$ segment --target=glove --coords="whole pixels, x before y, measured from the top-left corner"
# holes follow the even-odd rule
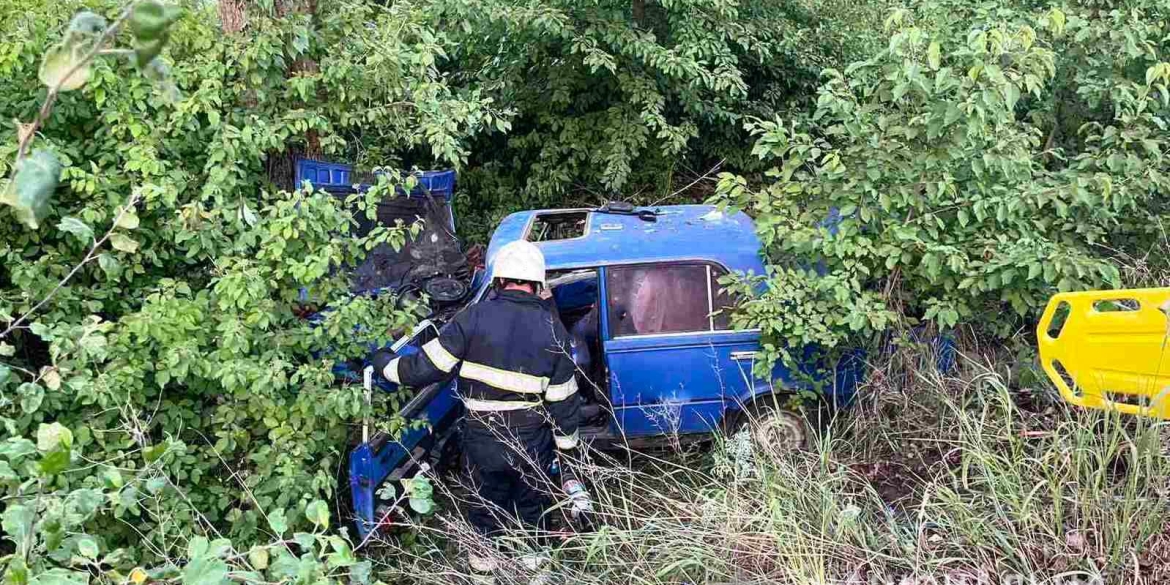
[[[384,371],[387,366],[396,356],[393,352],[383,349],[375,352],[372,356],[370,361],[375,370],[375,375],[380,378],[384,379],[385,377]]]

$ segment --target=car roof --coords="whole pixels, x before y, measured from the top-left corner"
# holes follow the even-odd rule
[[[732,271],[763,273],[760,245],[752,220],[742,212],[721,210],[713,205],[671,205],[637,208],[638,211],[653,211],[658,221],[648,222],[636,216],[585,210],[538,210],[518,212],[507,216],[499,225],[492,236],[487,255],[489,267],[498,249],[507,243],[525,238],[533,220],[541,215],[569,212],[587,212],[586,233],[577,238],[536,242],[544,254],[547,270],[560,270],[607,265],[689,260],[711,261],[722,265]]]

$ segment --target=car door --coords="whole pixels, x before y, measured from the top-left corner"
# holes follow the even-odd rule
[[[747,393],[752,379],[739,362],[750,362],[755,355],[759,339],[757,331],[730,331],[725,315],[714,315],[720,305],[719,276],[727,272],[719,265],[701,261],[610,266],[604,270],[605,306],[603,321],[604,352],[609,373],[609,389],[618,429],[628,436],[668,435],[709,432],[719,426],[730,403]]]
[[[406,424],[394,435],[364,427],[362,441],[350,451],[348,473],[355,524],[360,537],[364,538],[378,523],[375,514],[378,504],[377,491],[384,483],[398,481],[414,473],[452,428],[464,411],[456,393],[456,381],[453,376],[419,390],[397,413]],[[439,330],[426,321],[410,334],[394,344],[391,349],[400,356],[417,353],[425,342],[437,337]],[[367,384],[372,386],[372,391],[400,392],[397,387],[387,382],[370,368],[371,379]]]

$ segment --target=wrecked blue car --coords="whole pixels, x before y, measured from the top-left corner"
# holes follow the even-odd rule
[[[599,448],[701,439],[716,431],[731,430],[750,423],[752,439],[773,448],[799,448],[808,439],[809,425],[797,412],[784,407],[789,395],[816,382],[832,402],[846,402],[856,386],[855,367],[820,367],[820,380],[810,380],[778,365],[769,379],[760,379],[751,372],[761,346],[759,331],[732,329],[727,312],[733,301],[717,282],[728,273],[765,273],[760,246],[751,218],[702,204],[640,208],[614,204],[602,208],[528,211],[508,215],[496,228],[486,254],[486,269],[476,274],[458,305],[439,312],[393,346],[395,352],[411,352],[431,340],[456,311],[484,299],[490,290],[492,257],[504,244],[521,239],[538,244],[546,259],[548,290],[571,339],[584,405],[581,439]],[[433,465],[457,427],[463,410],[452,379],[421,389],[399,413],[409,421],[422,421],[396,438],[380,433],[365,437],[350,455],[349,478],[358,531],[364,536],[376,526],[377,492],[382,484],[408,478],[425,466]]]

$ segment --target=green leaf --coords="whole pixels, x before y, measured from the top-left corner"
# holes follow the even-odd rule
[[[30,580],[29,585],[85,585],[89,583],[90,574],[76,571],[71,571],[61,568],[54,568],[38,574]]]
[[[43,454],[60,448],[67,450],[71,448],[73,443],[73,433],[66,427],[57,422],[54,422],[49,424],[41,423],[38,428],[37,433],[37,447]]]
[[[151,63],[155,63],[165,44],[165,40],[160,38],[155,40],[136,40],[134,44],[135,58],[135,65],[141,69],[147,69]]]
[[[106,496],[100,490],[87,488],[75,490],[69,495],[69,504],[80,517],[79,522],[86,522],[96,514],[100,507],[106,503]]]
[[[296,575],[300,566],[298,559],[294,556],[284,547],[274,549],[275,559],[270,561],[270,567],[267,573],[273,580],[292,580]]]
[[[140,69],[148,69],[161,52],[169,38],[169,27],[181,16],[181,9],[176,6],[162,3],[157,0],[144,0],[135,4],[130,16],[130,28],[134,36],[135,65]]]
[[[4,571],[4,585],[28,585],[28,563],[26,563],[23,556],[17,555],[9,555],[4,558],[8,561],[8,566]]]
[[[156,494],[163,490],[166,487],[167,483],[166,479],[162,477],[154,477],[147,481],[146,488],[149,493]]]
[[[252,568],[261,571],[267,569],[269,562],[269,553],[267,548],[262,546],[255,546],[248,552],[248,560]]]
[[[58,474],[68,468],[70,463],[70,452],[63,449],[59,449],[45,455],[38,463],[39,470],[44,475],[50,476]]]
[[[413,478],[407,479],[402,481],[404,491],[412,497],[423,498],[430,498],[433,494],[433,488],[428,477],[420,475]]]
[[[279,536],[285,533],[289,529],[287,522],[285,511],[284,509],[279,509],[268,513],[268,520],[269,526],[275,535]]]
[[[411,497],[408,501],[410,508],[418,514],[429,514],[434,508],[434,502],[429,498],[421,498]]]
[[[968,73],[968,77],[973,81],[977,81],[981,73],[983,72],[984,66],[982,63],[977,63],[969,69]]]
[[[23,437],[12,437],[0,444],[0,456],[5,457],[11,461],[15,461],[16,459],[36,453],[37,451],[35,444],[31,441]]]
[[[10,464],[6,461],[0,460],[0,483],[11,482],[18,482],[20,478],[12,468]]]
[[[1005,99],[1009,110],[1014,110],[1017,103],[1020,97],[1020,93],[1019,88],[1015,85],[1010,83],[1005,86]]]
[[[92,560],[96,558],[100,551],[97,543],[91,536],[82,536],[77,542],[78,552],[83,556]]]
[[[152,445],[143,449],[143,458],[148,464],[156,461],[166,453],[167,447],[166,443],[160,443],[158,444]]]
[[[937,42],[931,42],[928,49],[927,56],[929,68],[933,70],[938,70],[941,65],[941,45]]]
[[[328,506],[323,500],[316,500],[305,507],[305,517],[315,525],[326,530],[329,527],[330,517]]]
[[[15,347],[5,342],[0,341],[0,357],[11,357],[15,355]]]
[[[963,115],[962,111],[959,106],[953,103],[948,103],[944,115],[944,125],[949,125],[962,117]]]
[[[50,201],[60,179],[61,166],[55,154],[50,150],[38,149],[19,163],[14,180],[10,181],[0,196],[0,203],[12,206],[18,218],[31,229],[37,229],[40,223],[48,214]]]
[[[144,0],[135,4],[129,19],[129,28],[137,40],[150,41],[163,38],[169,27],[181,16],[181,10],[178,6],[165,4],[157,0]]]
[[[44,55],[39,73],[39,79],[47,87],[52,88],[56,87],[60,91],[71,91],[83,87],[88,81],[91,75],[90,65],[84,61],[88,48],[77,42],[62,42],[49,49]]]
[[[129,230],[136,229],[139,225],[140,221],[134,209],[127,209],[118,219],[115,223],[116,227]],[[119,208],[119,212],[121,212],[121,208]]]
[[[20,548],[28,547],[31,543],[25,541],[31,540],[35,513],[34,508],[28,505],[20,504],[9,504],[0,521],[0,526],[10,539]]]
[[[408,503],[411,509],[420,514],[428,514],[434,509],[433,494],[433,487],[430,482],[429,478],[420,475],[402,482],[404,489],[409,496]]]
[[[295,532],[292,539],[304,550],[311,550],[317,538],[315,534],[303,532]]]
[[[137,241],[121,233],[116,232],[110,235],[110,242],[113,247],[118,250],[129,253],[133,253],[137,251],[139,245]]]
[[[120,263],[115,257],[108,253],[103,253],[98,256],[98,263],[103,272],[110,278],[116,278],[120,275],[122,267]]]
[[[351,580],[359,585],[369,585],[372,572],[372,563],[369,561],[361,561],[356,563],[351,567],[349,572]]]
[[[82,241],[87,243],[92,241],[93,237],[93,230],[86,224],[77,218],[71,217],[65,217],[59,222],[57,226],[59,230],[75,235]]]
[[[1050,29],[1055,35],[1060,36],[1063,32],[1067,21],[1066,16],[1062,11],[1054,7],[1049,14]]]
[[[105,486],[115,490],[120,489],[126,483],[120,471],[114,467],[107,467],[101,474],[102,479]]]
[[[43,402],[44,394],[44,390],[39,384],[27,382],[21,384],[18,388],[17,393],[20,398],[20,406],[23,413],[27,415],[35,413],[40,407]]]
[[[203,536],[195,536],[188,541],[187,556],[193,559],[208,556],[210,544],[207,538]]]
[[[104,32],[107,26],[107,22],[105,18],[97,14],[90,11],[83,11],[76,14],[70,22],[67,32],[69,36],[76,38],[89,39],[95,38]]]
[[[225,585],[229,583],[228,574],[228,565],[221,559],[211,556],[199,556],[190,560],[183,570],[181,576],[183,585]]]
[[[232,551],[232,544],[230,540],[225,538],[217,538],[209,543],[209,545],[206,555],[219,558],[226,558]]]
[[[383,500],[390,501],[394,500],[397,496],[397,491],[393,483],[389,482],[385,482],[382,486],[376,493],[377,497]]]

